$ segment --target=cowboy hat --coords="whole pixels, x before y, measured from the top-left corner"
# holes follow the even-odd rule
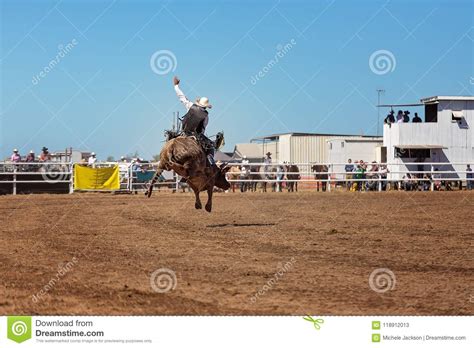
[[[43,147],[42,150],[43,151],[48,151],[48,148],[47,147]]]
[[[201,97],[197,99],[196,104],[202,107],[207,108],[212,108],[212,106],[213,105],[209,104],[209,99],[206,97]]]
[[[13,152],[16,152],[14,153],[18,152],[18,149],[14,148],[16,149],[13,149]]]
[[[273,154],[271,152],[267,152],[266,155],[269,156]]]

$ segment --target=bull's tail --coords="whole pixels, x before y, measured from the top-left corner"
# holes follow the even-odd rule
[[[145,191],[145,196],[149,197],[147,198],[151,197],[154,185],[158,180],[160,176],[163,171],[163,169],[158,169],[155,173],[151,181],[148,183],[147,184],[148,187],[146,193]]]

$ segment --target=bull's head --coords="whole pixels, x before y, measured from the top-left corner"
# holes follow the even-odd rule
[[[228,165],[224,164],[219,167],[216,168],[215,178],[215,182],[214,185],[219,188],[224,190],[228,190],[231,186],[226,177],[226,173],[230,170],[231,166],[226,166]]]

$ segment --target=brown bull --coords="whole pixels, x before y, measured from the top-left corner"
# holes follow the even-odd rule
[[[208,200],[205,206],[206,211],[211,212],[212,208],[212,196],[214,186],[226,190],[231,187],[225,176],[226,172],[231,168],[228,166],[219,167],[215,166],[209,167],[206,163],[207,159],[205,153],[202,148],[193,137],[187,137],[181,136],[176,138],[169,140],[162,149],[160,155],[160,160],[157,171],[149,185],[146,196],[150,197],[152,193],[153,187],[163,170],[172,170],[181,176],[185,178],[190,188],[194,191],[196,199],[195,204],[195,209],[201,209],[202,205],[199,196],[200,191],[207,191],[208,195]]]

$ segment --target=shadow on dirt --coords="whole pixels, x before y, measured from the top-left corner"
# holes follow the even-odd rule
[[[243,227],[262,226],[274,226],[277,224],[273,223],[226,223],[224,224],[217,224],[207,225],[206,227],[214,228],[225,227]]]

